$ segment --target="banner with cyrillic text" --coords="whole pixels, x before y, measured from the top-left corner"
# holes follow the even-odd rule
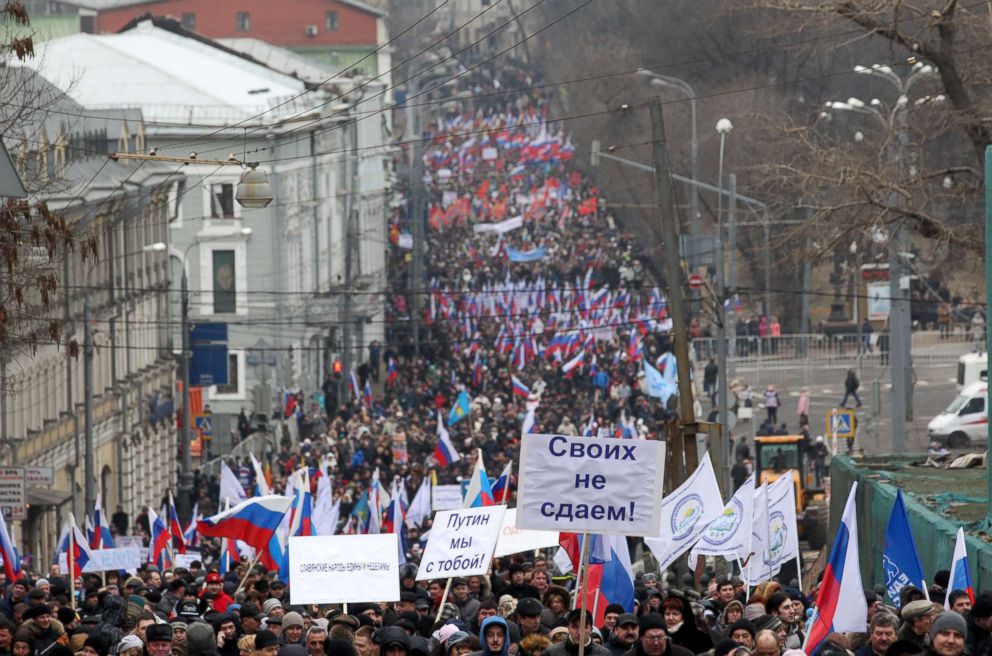
[[[539,549],[559,546],[559,531],[521,529],[516,526],[517,509],[507,509],[504,515],[501,529],[494,552],[494,557],[501,557],[512,554],[532,551]]]
[[[505,504],[482,507],[442,511],[435,515],[426,547],[418,571],[417,580],[424,580],[462,576],[482,575],[487,574],[506,509]]]
[[[527,434],[522,440],[516,526],[528,529],[602,533],[641,536],[659,534],[665,450],[665,443],[652,440],[632,440],[555,435]]]
[[[454,484],[452,485],[437,485],[432,487],[431,494],[432,510],[436,511],[460,508],[463,506],[463,497],[461,485]]]
[[[87,573],[93,572],[122,570],[132,573],[142,566],[144,559],[144,549],[126,548],[109,548],[105,549],[95,549],[90,552],[88,562],[82,567],[82,572]],[[67,571],[67,563],[66,556],[63,552],[60,556],[59,564],[62,571]]]
[[[394,533],[380,534],[289,537],[289,586],[292,605],[392,601],[399,601],[399,557],[398,535]]]

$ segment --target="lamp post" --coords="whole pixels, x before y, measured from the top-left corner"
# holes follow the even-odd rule
[[[906,449],[906,422],[912,407],[912,388],[910,383],[911,361],[911,311],[908,286],[903,288],[904,270],[903,254],[906,250],[906,233],[897,221],[890,229],[888,237],[890,288],[889,337],[890,359],[890,373],[892,388],[892,413],[893,453],[903,453]],[[907,164],[908,128],[908,114],[911,106],[943,101],[943,96],[924,96],[911,105],[909,95],[911,88],[919,81],[939,74],[934,66],[917,62],[908,77],[902,79],[888,66],[876,64],[869,67],[859,65],[854,67],[856,73],[870,76],[883,80],[892,86],[898,94],[895,102],[890,107],[875,97],[867,104],[857,98],[849,98],[846,102],[828,101],[825,108],[835,111],[847,111],[869,116],[887,133],[896,137],[896,145],[889,150],[889,159],[898,171]],[[893,191],[890,195],[890,203],[894,206],[902,202],[899,192]]]
[[[734,127],[728,118],[722,118],[715,124],[720,140],[718,171],[718,186],[720,190],[718,194],[717,229],[715,244],[716,283],[715,288],[717,327],[718,384],[718,415],[721,428],[721,441],[720,448],[723,456],[724,470],[721,474],[724,492],[728,496],[732,493],[730,479],[729,416],[728,412],[729,392],[727,385],[727,315],[724,303],[726,294],[724,273],[723,222],[723,171],[726,137]]]
[[[190,403],[191,358],[192,354],[189,342],[189,298],[187,264],[188,253],[192,248],[201,244],[230,238],[228,235],[220,235],[191,243],[183,250],[181,261],[181,354],[183,419],[182,423],[183,433],[180,442],[181,469],[177,483],[177,511],[181,518],[188,519],[192,508],[193,474],[190,448],[192,440],[192,417]],[[240,230],[240,235],[247,237],[254,231],[249,227],[245,227]]]
[[[691,177],[694,183],[699,181],[699,164],[697,122],[697,96],[692,86],[684,80],[670,76],[658,74],[647,69],[640,69],[637,73],[650,78],[650,83],[655,86],[663,86],[676,89],[683,93],[689,100],[690,106],[691,131],[690,136],[690,157]],[[699,209],[699,190],[697,184],[690,184],[690,235],[694,240],[698,235]],[[695,242],[688,247],[690,252],[685,255],[691,267],[695,262]]]
[[[94,452],[95,448],[93,418],[93,369],[94,351],[90,297],[91,277],[93,272],[100,263],[94,263],[87,270],[84,294],[84,415],[86,446],[84,456],[84,512],[88,513],[93,509],[95,497],[94,490]],[[156,242],[143,247],[138,251],[122,254],[117,257],[126,257],[143,253],[160,252],[166,250],[167,246],[164,242]]]

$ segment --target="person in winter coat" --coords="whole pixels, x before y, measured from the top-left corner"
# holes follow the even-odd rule
[[[965,616],[968,632],[965,652],[971,656],[989,656],[992,652],[992,593],[985,592],[977,596],[971,610]]]
[[[764,393],[765,407],[767,416],[766,421],[773,429],[778,422],[778,410],[781,405],[781,401],[775,385],[768,385]]]
[[[469,656],[508,656],[509,652],[510,639],[508,626],[506,620],[500,616],[496,615],[485,619],[481,624],[479,637],[482,644],[481,651],[472,652]]]
[[[846,405],[848,398],[853,397],[857,404],[857,407],[862,407],[862,402],[857,393],[860,386],[860,382],[856,374],[854,369],[848,369],[844,384],[845,388],[845,394],[839,407],[846,407]]]
[[[623,656],[693,656],[693,652],[683,647],[673,644],[667,632],[667,626],[664,618],[659,613],[647,613],[641,617],[639,627],[639,639],[633,648]]]
[[[679,595],[669,594],[662,602],[662,610],[667,632],[674,644],[685,648],[694,654],[700,654],[713,648],[713,643],[709,636],[696,626],[695,617],[687,600]]]
[[[576,656],[579,652],[580,640],[585,642],[584,653],[590,656],[611,656],[610,650],[592,641],[593,617],[590,611],[585,611],[585,625],[583,634],[581,625],[583,611],[579,609],[572,609],[566,617],[568,624],[568,637],[563,641],[552,645],[544,651],[543,656]]]

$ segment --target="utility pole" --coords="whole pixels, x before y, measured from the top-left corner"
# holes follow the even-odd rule
[[[893,224],[889,236],[890,280],[890,370],[892,389],[892,414],[893,452],[898,454],[906,452],[906,438],[908,411],[911,401],[911,390],[909,379],[911,351],[909,288],[904,290],[901,285],[904,274],[903,254],[905,241],[905,231],[897,224]],[[908,136],[906,108],[896,109],[896,119],[898,123],[898,145],[895,151],[896,169],[901,170],[905,164],[905,155]],[[893,191],[890,200],[894,203],[901,203],[900,196]]]
[[[180,442],[181,470],[178,481],[178,504],[177,511],[182,518],[190,517],[192,506],[193,481],[191,455],[192,429],[192,414],[190,405],[191,357],[191,349],[189,341],[189,301],[188,280],[185,257],[181,263],[182,268],[181,285],[181,319],[182,373],[183,381],[182,400],[183,410],[182,433]]]
[[[728,177],[729,198],[728,211],[728,255],[727,292],[732,299],[736,292],[737,286],[736,257],[737,229],[736,212],[738,199],[737,194],[737,181],[736,174],[731,173]],[[735,358],[737,353],[736,334],[736,311],[731,302],[731,310],[727,317],[727,336],[730,344],[735,347],[730,350],[729,363],[734,365],[734,374],[736,365]]]
[[[411,309],[414,349],[415,354],[419,359],[422,323],[423,280],[425,227],[424,222],[426,190],[424,184],[423,154],[424,146],[421,137],[423,133],[423,114],[425,110],[423,106],[413,114],[417,117],[417,123],[411,126],[411,132],[414,136],[411,151],[412,156],[410,181],[412,196],[411,216],[413,243],[413,263],[410,283]],[[426,97],[429,104],[431,94],[427,92]]]
[[[672,433],[673,442],[668,445],[669,458],[675,463],[673,486],[678,484],[698,466],[698,454],[695,441],[698,428],[695,417],[691,382],[690,378],[687,328],[683,292],[683,272],[680,264],[678,230],[672,187],[671,166],[667,145],[661,100],[656,98],[650,102],[650,114],[652,131],[655,189],[657,201],[657,210],[668,289],[668,299],[672,317],[679,392],[679,428]]]
[[[353,372],[352,331],[353,314],[354,256],[355,242],[354,227],[360,195],[358,183],[358,128],[357,120],[352,122],[351,129],[352,148],[350,153],[351,165],[351,190],[345,222],[345,277],[342,356],[343,374],[339,391],[339,402],[346,398],[345,394],[351,394],[348,383]]]
[[[989,351],[989,344],[992,344],[992,313],[988,312],[992,305],[992,146],[987,146],[985,150],[984,171],[985,193],[985,244],[986,308],[985,319],[986,355]],[[987,512],[986,516],[980,528],[987,533],[992,531],[992,466],[987,466]],[[992,391],[987,388],[986,409],[992,404]],[[992,424],[986,424],[989,444],[992,444]]]
[[[84,512],[88,513],[93,506],[95,497],[93,480],[94,460],[93,401],[93,362],[94,354],[91,325],[90,293],[88,289],[84,296],[84,397],[85,435],[86,443],[84,457]]]

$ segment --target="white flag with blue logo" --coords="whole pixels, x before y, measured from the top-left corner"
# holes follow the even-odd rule
[[[773,576],[777,574],[784,563],[795,560],[800,555],[797,527],[795,484],[792,470],[788,470],[768,488],[768,519],[769,541],[766,556],[766,563]]]
[[[691,551],[689,561],[689,569],[695,569],[694,564],[698,555],[722,556],[729,560],[742,559],[746,558],[750,550],[753,519],[755,475],[752,473],[723,508],[719,516],[708,525]]]
[[[711,522],[720,516],[723,506],[718,484],[708,453],[703,458],[696,469],[678,489],[663,499],[661,513],[661,532],[657,537],[645,538],[645,542],[659,562],[659,570],[663,570],[683,553],[691,547]]]

